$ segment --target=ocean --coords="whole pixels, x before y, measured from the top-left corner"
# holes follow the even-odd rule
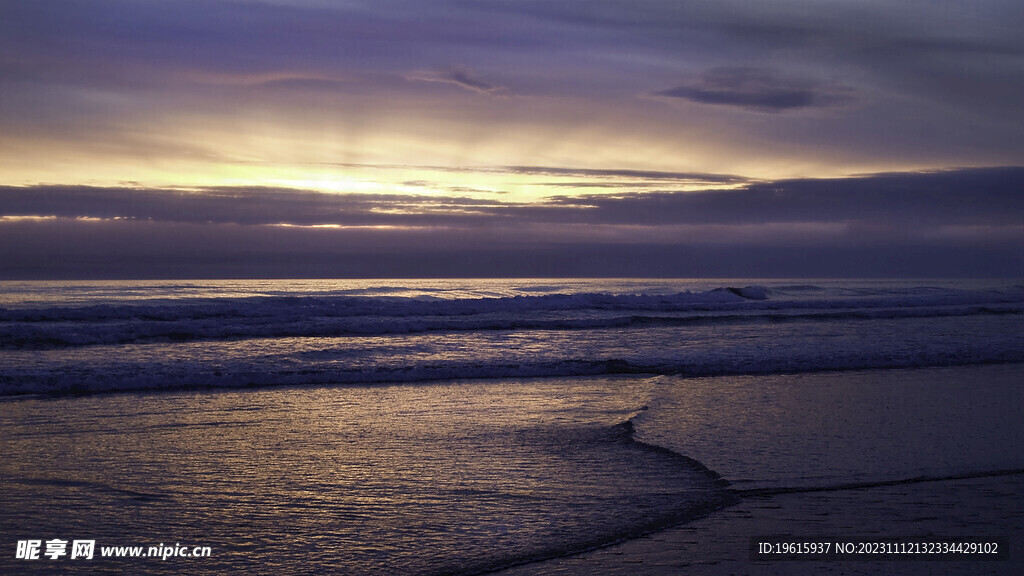
[[[645,280],[453,280],[14,282],[0,283],[0,546],[0,569],[22,573],[474,574],[573,554],[720,514],[745,498],[964,477],[1013,476],[1023,471],[1024,285],[1021,281],[753,279]],[[44,554],[50,541],[68,541],[68,554],[27,560],[26,543],[38,540]],[[171,558],[115,556],[113,547],[134,547],[172,549]],[[96,541],[94,559],[69,558],[75,540]],[[209,556],[191,557],[177,552],[209,546]]]
[[[1024,305],[1024,285],[1010,283],[835,281],[474,280],[384,281],[252,281],[76,283],[5,283],[0,298],[0,394],[354,383],[400,383],[447,379],[514,377],[565,377],[618,373],[673,374],[697,376],[968,364],[1024,361],[1021,316]]]

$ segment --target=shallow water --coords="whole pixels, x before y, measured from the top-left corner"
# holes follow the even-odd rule
[[[790,487],[823,487],[914,478],[974,474],[1024,468],[1024,364],[997,365],[782,375],[685,378],[663,376],[653,379],[651,407],[635,419],[638,439],[661,445],[697,459],[729,479],[735,489],[748,490]]]
[[[637,438],[671,447],[699,459],[729,480],[737,503],[706,517],[597,551],[501,571],[502,576],[574,576],[650,574],[655,576],[741,574],[771,575],[980,574],[1015,576],[1024,570],[1022,514],[1024,510],[1024,364],[692,379],[660,377],[653,380],[650,409],[634,418]],[[1004,554],[999,560],[974,555],[963,559],[849,557],[843,560],[751,559],[750,540],[775,536],[790,542],[840,542],[858,539],[901,543],[944,541],[997,542]]]
[[[278,574],[416,574],[469,572],[588,547],[695,516],[721,503],[724,497],[711,478],[678,456],[633,442],[619,425],[640,409],[648,388],[645,380],[602,379],[583,381],[514,381],[406,386],[311,388],[195,393],[135,394],[4,402],[0,447],[5,456],[0,467],[0,529],[7,547],[22,539],[97,539],[97,546],[155,546],[159,543],[212,546],[211,558],[133,559],[20,560],[0,559],[8,568],[45,573],[56,565],[66,572],[100,566],[128,568],[132,573],[271,572]]]
[[[4,283],[0,296],[0,546],[28,539],[96,539],[99,546],[205,545],[214,553],[206,559],[109,559],[85,566],[74,561],[20,561],[0,554],[0,573],[100,571],[144,573],[467,573],[594,546],[705,513],[748,491],[970,474],[1024,467],[1021,361],[1024,357],[1024,286],[1014,282],[848,281],[530,281],[435,281],[413,283],[300,281],[59,284]],[[728,492],[690,456],[733,482]],[[163,389],[167,391],[90,395],[82,392]]]

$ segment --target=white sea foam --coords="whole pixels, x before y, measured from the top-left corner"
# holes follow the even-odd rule
[[[264,286],[258,295],[219,285],[208,291],[188,284],[188,295],[168,299],[165,287],[156,298],[140,298],[146,291],[134,286],[123,301],[115,300],[115,287],[89,286],[94,298],[70,298],[66,305],[45,294],[0,308],[0,393],[333,383],[404,382],[438,379],[580,375],[629,372],[692,375],[789,372],[1024,361],[1024,286],[911,285],[906,283],[735,283],[673,292],[671,282],[647,283],[642,291],[628,292],[638,285],[593,282],[576,285],[546,281],[503,287],[484,283],[461,286],[372,286],[293,291]]]

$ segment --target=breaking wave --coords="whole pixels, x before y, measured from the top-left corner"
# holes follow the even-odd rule
[[[396,289],[367,288],[327,294],[298,292],[244,297],[207,297],[201,292],[186,298],[115,301],[108,292],[101,303],[0,308],[0,394],[357,383],[402,383],[428,380],[592,375],[624,373],[678,374],[695,376],[1024,362],[1024,286],[977,289],[897,285],[827,285],[783,283],[776,285],[722,286],[702,290],[659,294],[602,292],[550,293],[557,285],[522,286],[517,294],[486,297],[439,289],[396,297]]]
[[[893,319],[923,317],[1024,314],[1024,287],[993,291],[934,291],[926,289],[856,297],[806,298],[779,296],[764,286],[725,287],[699,293],[684,292],[671,295],[621,295],[598,293],[459,299],[424,299],[417,297],[361,296],[291,296],[226,299],[195,299],[156,304],[109,304],[73,307],[58,306],[26,309],[0,309],[0,349],[40,349],[134,343],[233,340],[259,338],[332,337],[447,332],[529,330],[579,330],[640,327],[652,325],[703,325],[747,323]],[[795,291],[819,294],[826,289],[813,286],[796,286],[778,290],[784,294]]]

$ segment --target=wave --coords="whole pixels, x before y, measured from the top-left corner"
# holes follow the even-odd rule
[[[155,365],[106,366],[98,369],[58,367],[0,372],[0,395],[55,395],[137,391],[257,388],[281,386],[410,384],[423,382],[515,378],[538,378],[633,375],[666,375],[692,377],[731,376],[957,366],[991,364],[1024,363],[1024,349],[1019,348],[1008,350],[972,350],[961,353],[944,350],[925,351],[918,354],[897,356],[885,354],[819,357],[813,354],[795,357],[749,358],[735,361],[709,356],[682,361],[645,363],[614,358],[602,359],[576,359],[515,363],[476,363],[442,362],[356,368],[339,367],[331,361],[298,368],[287,367],[267,369],[244,363],[224,368],[212,369],[201,364],[168,362]]]
[[[613,530],[594,534],[585,539],[566,543],[557,547],[533,550],[517,557],[508,557],[482,569],[486,573],[582,553],[606,547],[681,524],[694,521],[739,502],[737,494],[721,476],[698,461],[669,449],[637,440],[634,436],[634,423],[629,419],[610,428],[605,436],[608,442],[624,445],[632,450],[655,454],[660,459],[665,459],[680,469],[688,472],[689,483],[678,492],[679,500],[675,505],[667,506],[640,522],[624,520]],[[481,573],[478,569],[464,573]]]
[[[1024,288],[977,291],[917,288],[854,296],[821,287],[802,285],[771,289],[763,286],[723,287],[703,292],[684,292],[668,295],[630,295],[599,293],[532,295],[490,298],[455,298],[375,296],[285,296],[181,300],[172,302],[119,304],[0,310],[0,350],[45,349],[154,342],[189,342],[267,338],[368,336],[441,332],[532,330],[581,330],[642,327],[653,325],[695,326],[725,324],[894,319],[949,316],[1024,315]]]
[[[493,378],[565,377],[616,374],[652,374],[704,376],[806,372],[1024,362],[1024,341],[1019,337],[1024,324],[1024,286],[982,290],[899,286],[824,286],[788,283],[780,286],[723,286],[702,291],[665,294],[619,294],[603,292],[482,297],[365,296],[301,293],[288,296],[228,297],[0,309],[0,394],[52,393],[323,384],[369,384]]]
[[[923,476],[861,482],[854,482],[806,486],[781,486],[736,490],[732,492],[738,497],[758,497],[793,494],[841,491],[911,485],[915,484],[984,478],[1024,475],[1024,469],[1018,468],[987,470],[954,474]]]

